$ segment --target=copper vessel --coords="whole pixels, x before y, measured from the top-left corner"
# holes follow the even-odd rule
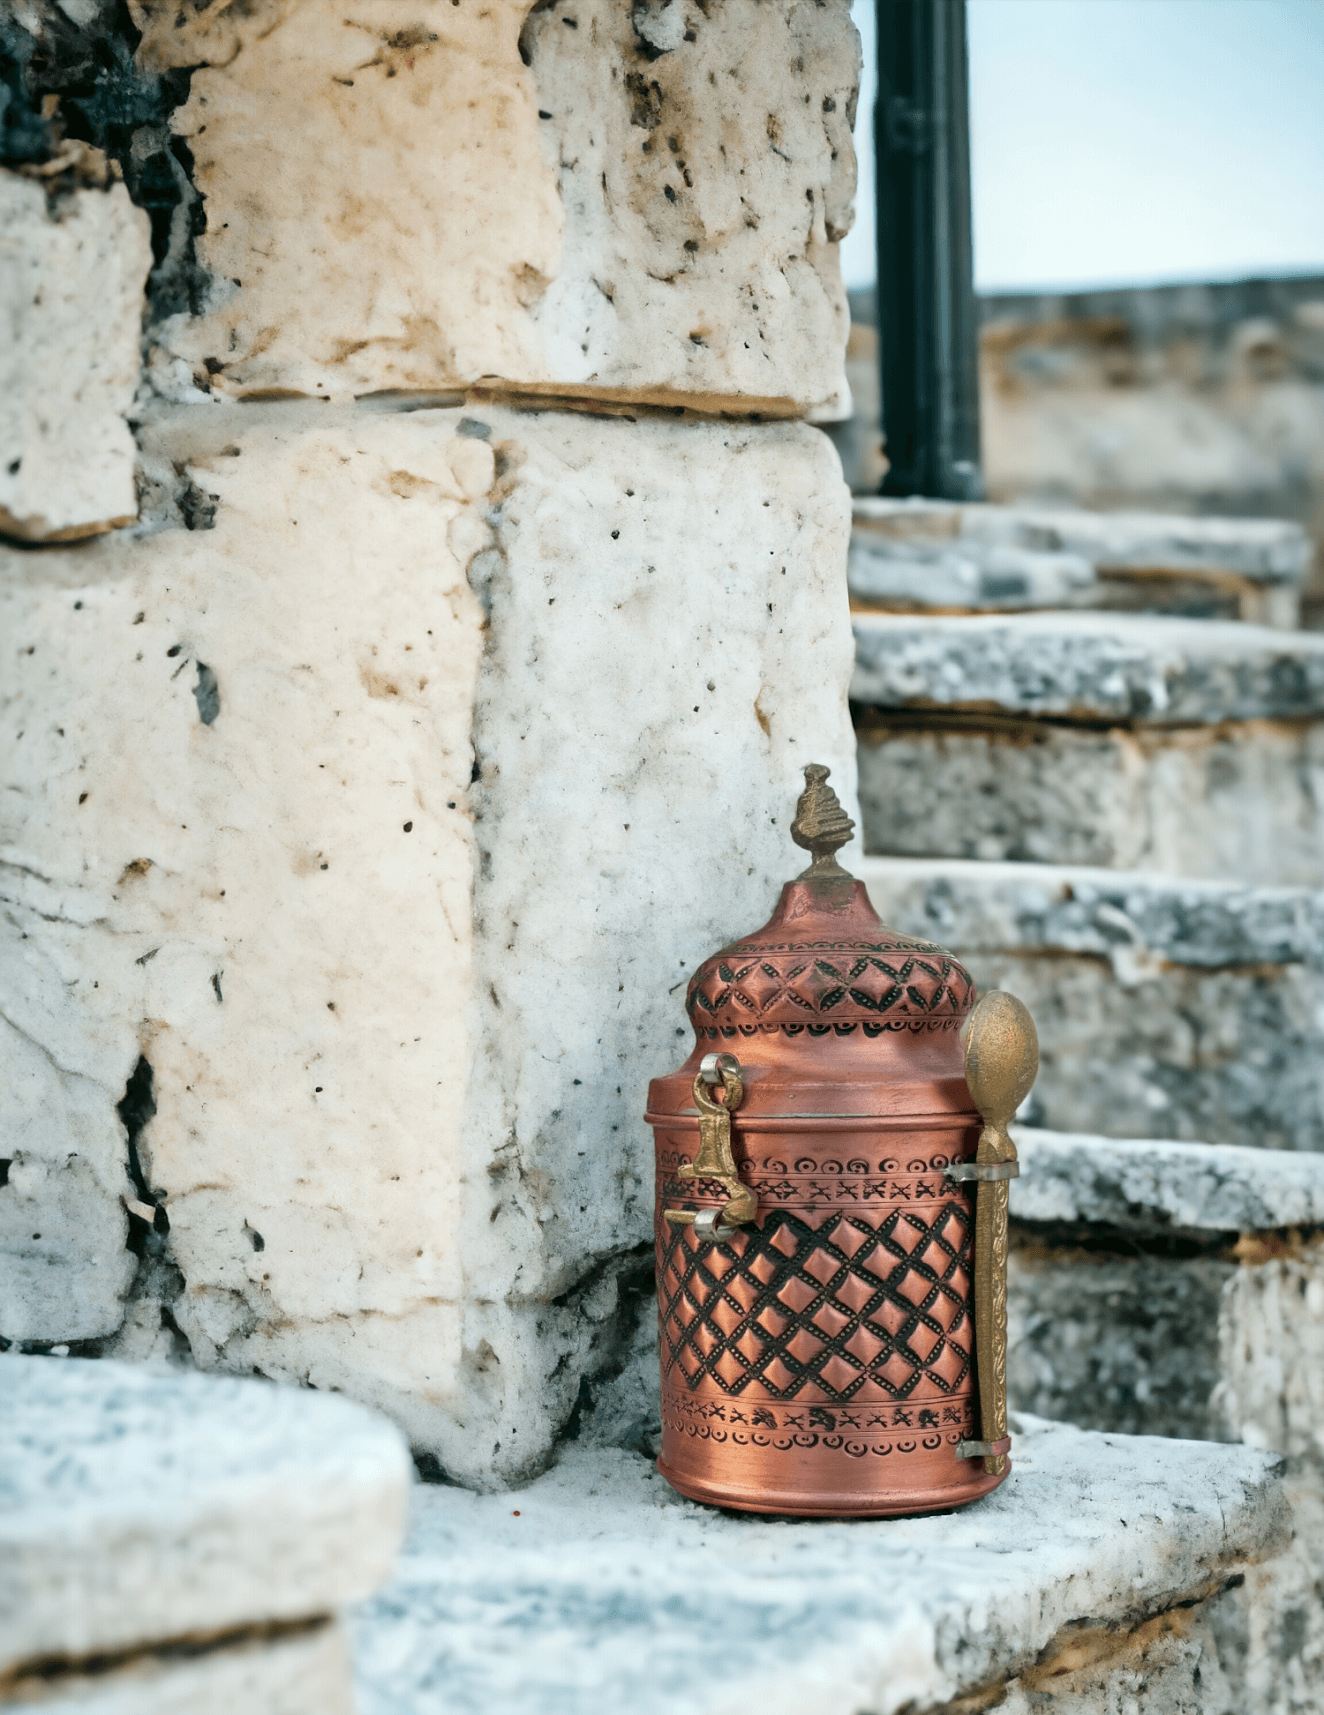
[[[686,1006],[697,1040],[683,1067],[650,1083],[647,1118],[655,1133],[657,1270],[662,1381],[662,1475],[684,1496],[740,1510],[864,1518],[948,1509],[976,1499],[1001,1484],[1009,1469],[1005,1398],[1006,1182],[1017,1170],[1005,1127],[1038,1067],[1032,1025],[1019,1003],[1000,993],[981,1002],[982,1030],[970,1033],[983,1116],[969,1093],[961,1032],[975,1002],[974,983],[958,961],[934,945],[883,926],[864,890],[834,859],[853,829],[817,765],[810,768],[792,834],[815,858],[808,871],[786,885],[768,924],[708,959],[690,981]]]

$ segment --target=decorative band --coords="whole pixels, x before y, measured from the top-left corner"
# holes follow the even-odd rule
[[[957,1457],[961,1457],[960,1448],[967,1445],[956,1432],[928,1434],[921,1436],[875,1441],[854,1438],[835,1433],[823,1434],[805,1431],[787,1435],[777,1435],[753,1430],[743,1431],[681,1421],[673,1418],[664,1410],[663,1423],[665,1428],[692,1438],[737,1446],[753,1446],[765,1450],[802,1453],[814,1449],[829,1453],[840,1452],[857,1459],[872,1455],[883,1457],[896,1453],[904,1456],[921,1451],[934,1452],[946,1445],[957,1450]]]
[[[866,1037],[874,1038],[887,1031],[917,1033],[959,1029],[964,1021],[965,1014],[935,1018],[918,1019],[838,1021],[822,1024],[784,1023],[756,1023],[714,1026],[695,1026],[696,1038],[710,1040],[757,1036],[762,1033],[779,1033],[793,1037],[806,1033],[813,1038],[833,1034],[844,1037],[860,1027]]]

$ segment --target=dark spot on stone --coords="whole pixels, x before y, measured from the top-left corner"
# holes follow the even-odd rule
[[[676,203],[676,190],[671,186],[667,184],[664,188],[664,194],[669,202]]]
[[[254,1252],[262,1252],[265,1248],[265,1240],[262,1234],[249,1226],[245,1222],[245,1228]]]
[[[413,820],[403,823],[403,831],[407,833],[411,832],[413,828]]]
[[[85,791],[79,795],[78,801],[79,805],[83,804],[88,798],[89,794]]]
[[[611,531],[611,538],[615,540],[619,539],[620,532],[618,528]]]
[[[21,467],[22,459],[21,455],[11,461],[7,467],[8,474],[13,475],[17,474]]]
[[[197,484],[190,482],[179,496],[178,505],[186,527],[189,531],[214,529],[219,495],[204,492]]]
[[[221,983],[222,972],[217,972],[212,975],[211,982],[218,1004],[223,1003],[223,997]]]
[[[182,651],[182,645],[173,645],[166,652],[168,658],[176,658]]]
[[[127,1143],[127,1172],[141,1203],[154,1206],[155,1212],[150,1228],[143,1218],[130,1214],[129,1247],[141,1255],[150,1231],[164,1236],[169,1230],[169,1219],[156,1194],[148,1187],[141,1161],[140,1144],[142,1134],[157,1111],[153,1092],[154,1074],[150,1063],[141,1054],[127,1081],[124,1094],[116,1106],[116,1112],[125,1130]]]
[[[492,431],[490,425],[472,417],[465,417],[458,423],[456,432],[459,436],[486,440],[490,439]]]
[[[219,687],[214,671],[200,660],[196,663],[197,673],[197,681],[193,691],[201,722],[206,725],[214,723],[220,711]]]
[[[81,610],[83,606],[83,602],[80,600],[76,600],[73,605],[75,611]]]

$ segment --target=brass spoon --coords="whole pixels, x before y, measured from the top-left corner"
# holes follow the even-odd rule
[[[1018,1173],[1016,1148],[1006,1128],[1033,1085],[1039,1068],[1039,1046],[1034,1022],[1022,1002],[1003,991],[990,991],[981,998],[970,1016],[965,1045],[965,1075],[970,1094],[984,1121],[975,1161],[981,1167],[1006,1164],[1006,1174],[995,1179],[979,1175],[975,1232],[975,1333],[983,1441],[991,1446],[1007,1441],[1007,1280],[1009,1179]],[[1006,1449],[984,1455],[985,1472],[1000,1475],[1006,1468]]]

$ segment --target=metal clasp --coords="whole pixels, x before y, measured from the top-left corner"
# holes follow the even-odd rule
[[[953,1182],[972,1181],[990,1183],[1009,1180],[1020,1176],[1020,1165],[1018,1159],[990,1162],[966,1161],[952,1162],[944,1171],[944,1177]]]
[[[758,1202],[752,1190],[741,1182],[736,1172],[731,1143],[731,1117],[743,1098],[744,1089],[740,1066],[733,1055],[723,1053],[705,1055],[693,1083],[693,1097],[699,1112],[700,1143],[693,1162],[678,1167],[678,1178],[717,1181],[727,1193],[728,1200],[721,1210],[690,1211],[665,1209],[665,1219],[673,1225],[693,1225],[697,1236],[713,1242],[730,1238],[740,1226],[754,1219]],[[708,1085],[715,1086],[710,1096]]]

